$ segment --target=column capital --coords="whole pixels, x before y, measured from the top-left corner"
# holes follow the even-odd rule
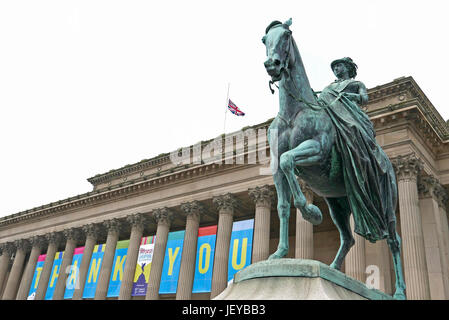
[[[0,249],[3,255],[5,253],[9,255],[10,258],[14,253],[15,251],[15,247],[13,243],[11,242],[7,242],[0,244]]]
[[[424,164],[422,160],[417,157],[414,153],[405,155],[401,155],[391,159],[391,162],[394,168],[398,181],[405,180],[416,180],[419,173],[423,170]]]
[[[130,224],[131,228],[138,228],[142,230],[143,231],[145,227],[146,223],[147,225],[149,219],[147,215],[142,213],[137,213],[135,214],[129,215],[125,218],[128,223]]]
[[[88,223],[90,224],[83,225],[81,228],[82,231],[86,237],[91,237],[96,239],[100,237],[103,232],[101,224],[95,223]]]
[[[63,239],[63,237],[61,233],[59,232],[52,232],[44,235],[45,238],[49,245],[50,244],[54,244],[57,246],[58,246],[62,243]]]
[[[448,193],[444,187],[440,184],[438,182],[438,184],[435,188],[434,193],[437,199],[438,203],[439,206],[445,209],[446,209],[449,200],[449,196]]]
[[[196,200],[194,200],[194,201],[182,203],[181,206],[182,211],[186,214],[188,220],[190,218],[200,221],[200,219],[201,215],[205,212],[205,208],[203,204],[200,202]]]
[[[38,236],[32,236],[32,237],[28,239],[32,247],[38,247],[41,249],[45,248],[46,244],[47,244],[46,241],[45,237],[41,235],[36,235]]]
[[[22,251],[27,252],[31,247],[30,242],[26,239],[19,239],[14,241],[14,246],[16,250],[24,250]]]
[[[114,233],[119,234],[123,227],[123,221],[117,218],[111,218],[113,219],[106,220],[102,222],[102,224],[106,229],[108,234],[109,233]]]
[[[69,228],[62,231],[63,235],[67,241],[70,240],[74,240],[78,243],[82,239],[83,235],[80,229],[81,228],[77,228],[73,227],[74,228]]]
[[[433,175],[427,176],[419,175],[418,178],[418,193],[420,197],[433,197],[435,194],[436,188],[440,185],[438,179],[436,179]]]
[[[240,202],[238,198],[234,195],[230,193],[225,194],[213,197],[213,202],[216,206],[219,211],[224,210],[228,211],[233,213],[234,211],[238,206]]]
[[[275,194],[272,187],[268,185],[265,185],[261,186],[257,186],[253,188],[248,188],[248,193],[250,197],[255,203],[256,207],[260,206],[265,207],[271,208],[271,207],[275,200]]]
[[[173,219],[173,211],[166,207],[164,207],[162,208],[154,209],[152,212],[152,216],[156,221],[159,224],[165,224],[170,225]]]

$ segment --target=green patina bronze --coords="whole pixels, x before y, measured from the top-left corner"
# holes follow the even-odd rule
[[[353,214],[355,225],[354,232],[373,242],[386,238],[392,253],[396,279],[396,291],[394,295],[395,299],[405,299],[405,286],[400,255],[401,242],[396,230],[396,221],[397,189],[394,171],[390,161],[375,139],[375,131],[369,118],[358,105],[368,102],[367,90],[363,83],[354,79],[357,73],[357,66],[349,57],[332,61],[331,67],[337,78],[318,95],[311,88],[297,47],[289,28],[292,19],[284,23],[275,20],[267,27],[265,35],[262,40],[265,45],[268,59],[264,62],[267,72],[271,76],[270,85],[279,82],[279,112],[271,124],[268,131],[272,161],[272,171],[278,197],[278,213],[280,221],[280,235],[278,249],[269,259],[277,259],[285,257],[288,251],[288,224],[292,195],[295,207],[299,209],[305,219],[315,225],[320,224],[322,220],[322,214],[318,207],[307,203],[296,176],[305,181],[315,193],[323,197],[328,205],[330,214],[340,234],[340,247],[335,258],[330,267],[340,270],[343,261],[354,241],[350,227],[350,215]],[[274,153],[273,143],[277,143],[277,154]],[[276,134],[277,141],[273,139]],[[275,166],[279,164],[280,170]]]

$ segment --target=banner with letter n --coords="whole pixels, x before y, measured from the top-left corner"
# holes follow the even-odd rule
[[[40,254],[38,258],[35,269],[30,289],[28,295],[27,300],[34,300],[38,285],[40,277],[44,264],[46,256],[46,254]]]
[[[192,292],[195,293],[210,292],[211,290],[212,277],[215,246],[217,230],[217,225],[211,226],[199,228],[198,233],[198,238],[196,258],[195,272]]]
[[[169,233],[168,237],[161,278],[159,294],[163,294],[176,293],[178,280],[179,276],[183,244],[185,231],[183,230]]]
[[[64,252],[62,250],[61,252],[57,252],[54,259],[49,281],[47,289],[45,296],[45,300],[51,300],[54,292],[59,274],[63,256]]]
[[[100,245],[96,245],[94,248],[91,259],[86,279],[83,294],[83,298],[94,298],[98,279],[103,258],[105,249],[105,243]]]
[[[124,270],[127,254],[129,244],[129,240],[117,241],[115,254],[113,262],[112,270],[111,274],[107,293],[107,297],[119,297],[120,288],[123,277]]]
[[[66,288],[64,294],[64,299],[70,299],[73,297],[74,291],[76,288],[79,277],[79,270],[83,253],[84,251],[84,246],[82,247],[75,248],[72,260],[70,271],[67,277],[66,284]],[[62,270],[62,272],[66,272],[66,270]]]
[[[134,296],[144,296],[146,295],[151,266],[154,250],[155,236],[150,236],[148,237],[142,237],[138,255],[136,267],[131,295]]]
[[[239,221],[233,223],[231,238],[230,243],[230,247],[228,267],[228,282],[233,278],[234,274],[247,266],[251,264],[252,247],[253,237],[254,223],[254,219],[247,220]]]

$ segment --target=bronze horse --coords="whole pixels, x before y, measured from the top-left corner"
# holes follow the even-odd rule
[[[396,281],[395,299],[405,299],[405,286],[400,255],[401,242],[396,230],[395,214],[397,199],[397,190],[395,174],[389,159],[374,139],[375,133],[369,118],[351,99],[355,94],[344,92],[355,80],[347,79],[322,91],[319,97],[311,88],[297,47],[289,28],[292,19],[284,23],[275,20],[267,27],[265,36],[261,39],[266,47],[267,59],[264,66],[271,77],[270,88],[272,83],[279,82],[279,112],[269,127],[268,136],[270,143],[272,171],[278,198],[277,210],[280,221],[280,235],[277,251],[268,258],[277,259],[287,256],[288,250],[288,224],[292,195],[296,209],[300,209],[304,219],[315,225],[322,223],[322,214],[319,208],[312,204],[308,204],[297,180],[297,176],[306,182],[315,193],[324,198],[329,208],[330,215],[340,234],[340,246],[336,256],[330,266],[339,271],[346,255],[355,242],[350,227],[350,215],[353,214],[356,232],[372,242],[386,238],[393,258]]]

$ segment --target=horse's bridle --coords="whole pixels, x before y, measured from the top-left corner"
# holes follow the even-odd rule
[[[280,72],[281,74],[284,70],[287,74],[290,61],[291,52],[292,42],[292,37],[291,32],[288,37],[288,46],[286,59],[281,64]],[[279,90],[279,88],[274,81],[270,79],[269,82],[269,88],[272,94],[274,94],[275,91],[272,89],[271,85],[274,84]]]

